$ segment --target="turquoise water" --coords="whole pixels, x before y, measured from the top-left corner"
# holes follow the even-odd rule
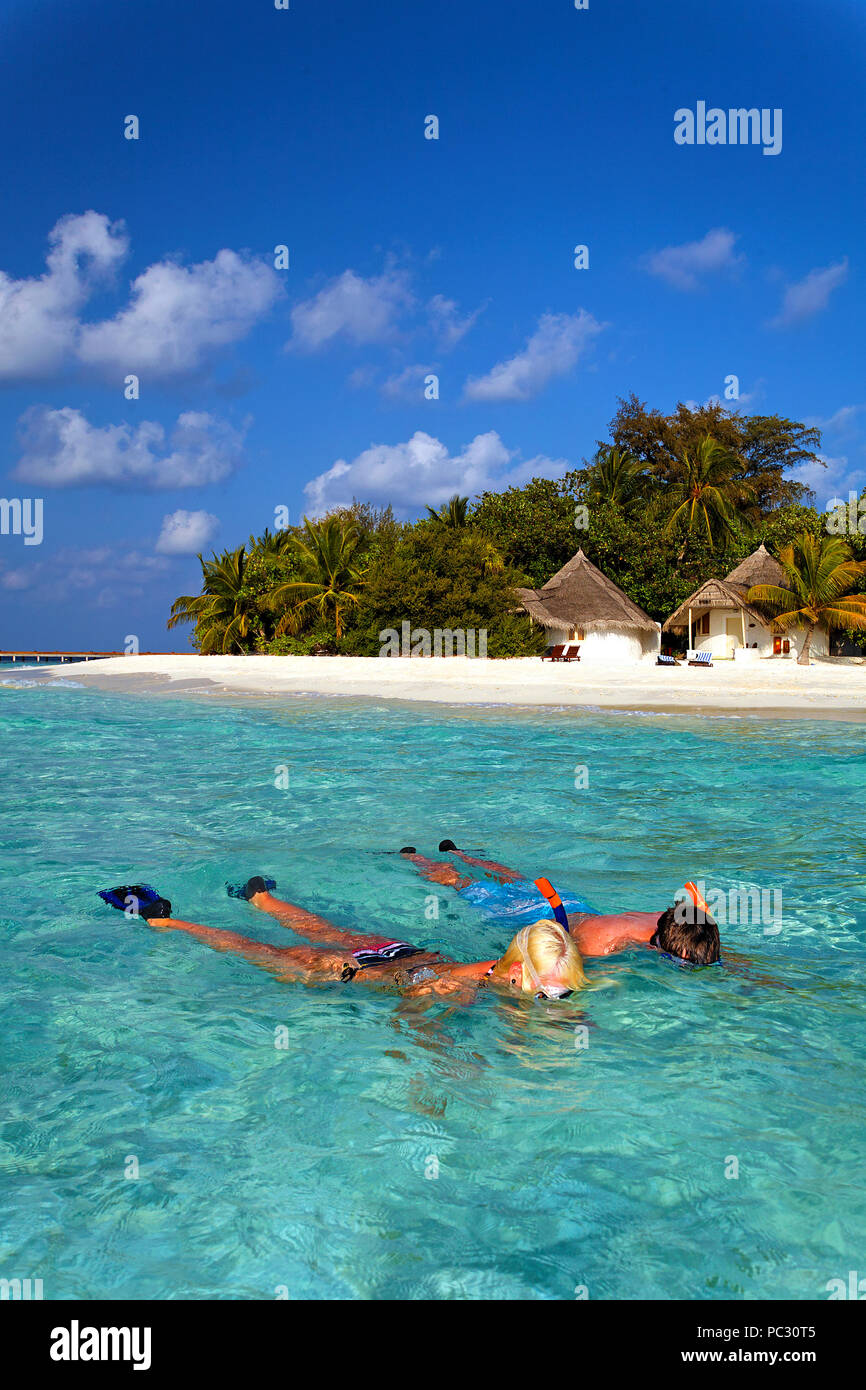
[[[0,1138],[0,1277],[42,1278],[46,1298],[272,1298],[285,1287],[294,1298],[573,1297],[580,1286],[593,1298],[826,1298],[826,1281],[866,1269],[863,1106],[866,913],[863,814],[866,762],[861,725],[391,706],[308,698],[273,701],[108,695],[69,687],[6,687],[0,690],[0,797],[3,1054]],[[501,951],[508,931],[420,879],[390,850],[408,842],[433,850],[443,835],[582,893],[601,908],[665,906],[687,875],[719,887],[765,887],[783,892],[783,931],[769,936],[760,921],[723,927],[723,938],[746,962],[691,971],[643,951],[588,964],[594,987],[577,1001],[543,1004],[483,997],[472,1009],[412,1011],[394,999],[342,985],[292,986],[183,936],[156,933],[101,906],[95,889],[145,879],[172,897],[177,915],[289,943],[294,938],[223,891],[225,879],[272,872],[284,893],[343,922],[376,928],[471,960]],[[589,787],[575,789],[576,766],[588,768]]]

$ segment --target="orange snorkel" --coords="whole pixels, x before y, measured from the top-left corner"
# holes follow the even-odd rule
[[[684,890],[691,898],[696,909],[701,912],[707,917],[713,920],[712,914],[709,906],[694,882],[689,881],[684,884]]]
[[[568,918],[559,895],[548,879],[541,877],[533,882],[548,902],[558,923],[559,923],[567,933],[569,929]]]

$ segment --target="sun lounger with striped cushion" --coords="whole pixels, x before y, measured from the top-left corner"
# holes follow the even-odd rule
[[[697,651],[693,659],[688,662],[689,666],[696,666],[712,668],[712,654],[708,651]]]
[[[657,665],[670,666],[678,666],[679,662],[671,655],[659,654],[657,661]]]

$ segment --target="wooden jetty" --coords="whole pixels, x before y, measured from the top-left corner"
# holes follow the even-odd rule
[[[68,661],[73,662],[95,660],[125,656],[129,654],[122,651],[99,652],[95,651],[0,651],[0,663],[7,661],[15,662],[20,661],[39,663],[43,660],[63,663]],[[177,653],[156,653],[146,652],[139,655],[172,655]]]

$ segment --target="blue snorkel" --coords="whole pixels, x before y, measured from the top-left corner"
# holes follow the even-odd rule
[[[534,881],[535,885],[546,899],[556,920],[567,934],[569,931],[568,917],[559,895],[548,879],[540,878]]]

